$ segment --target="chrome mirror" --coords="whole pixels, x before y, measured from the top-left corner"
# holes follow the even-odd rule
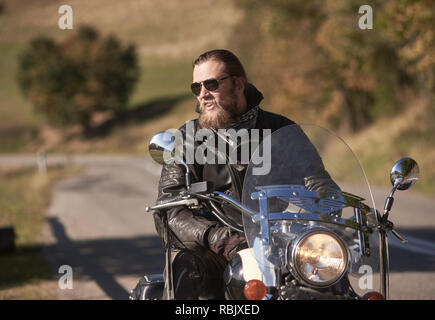
[[[150,141],[148,149],[151,157],[153,158],[153,160],[162,165],[174,163],[174,162],[182,164],[185,168],[185,177],[186,185],[187,189],[190,189],[190,170],[188,164],[183,160],[182,153],[180,156],[180,150],[183,145],[179,142],[183,140],[179,131],[174,133],[167,131],[161,131],[153,136]]]
[[[150,141],[148,149],[151,157],[153,158],[153,160],[162,165],[167,164],[165,163],[170,163],[174,160],[175,156],[175,135],[168,131],[161,131],[153,136]]]
[[[411,158],[402,158],[396,162],[391,171],[390,176],[390,180],[393,186],[397,187],[398,190],[405,190],[409,188],[418,180],[419,174],[419,168],[415,160]]]

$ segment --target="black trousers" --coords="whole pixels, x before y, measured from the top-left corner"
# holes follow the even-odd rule
[[[173,250],[171,256],[173,257],[172,262],[173,283],[174,291],[174,296],[176,300],[225,300],[223,274],[227,264],[226,259],[222,256],[216,254],[210,250],[203,248],[197,250],[179,249]]]

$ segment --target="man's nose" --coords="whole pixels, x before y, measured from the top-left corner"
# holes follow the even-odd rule
[[[207,90],[204,85],[201,85],[201,90],[199,96],[201,98],[202,98],[206,97],[210,95],[210,91]]]

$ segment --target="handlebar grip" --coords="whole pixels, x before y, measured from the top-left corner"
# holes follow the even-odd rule
[[[163,202],[163,201],[151,207],[146,207],[146,212],[148,212],[152,210],[158,210],[170,208],[178,206],[183,206],[198,205],[198,200],[194,198],[189,199],[177,200]]]

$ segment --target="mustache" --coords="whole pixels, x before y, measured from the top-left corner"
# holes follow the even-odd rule
[[[199,103],[199,108],[201,112],[205,107],[205,104],[212,104],[218,107],[222,108],[222,106],[218,104],[214,98],[209,99],[205,100],[204,100]]]

